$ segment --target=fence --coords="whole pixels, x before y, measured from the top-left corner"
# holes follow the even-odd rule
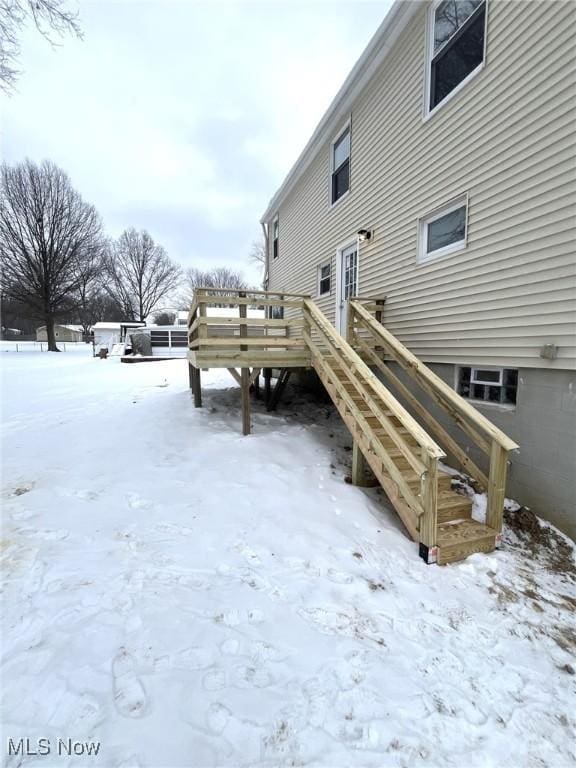
[[[2,340],[0,343],[0,351],[5,352],[29,352],[33,351],[48,352],[48,343],[35,341],[20,341],[22,342]],[[91,344],[83,341],[69,341],[65,342],[57,342],[58,350],[65,352],[80,348],[92,348]]]

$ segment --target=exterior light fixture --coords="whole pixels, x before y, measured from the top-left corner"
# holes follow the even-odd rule
[[[371,238],[371,234],[370,230],[362,229],[357,232],[358,237],[360,241],[365,241],[370,239]]]

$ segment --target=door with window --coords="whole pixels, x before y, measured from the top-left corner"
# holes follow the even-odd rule
[[[337,296],[337,328],[342,335],[346,334],[348,299],[358,295],[358,251],[357,242],[340,250],[339,255],[340,262],[339,267],[339,286]]]

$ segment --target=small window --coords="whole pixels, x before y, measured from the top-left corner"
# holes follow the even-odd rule
[[[465,197],[460,199],[442,209],[436,211],[420,220],[420,246],[419,261],[426,261],[461,249],[466,246],[467,228],[467,201]]]
[[[273,231],[273,258],[276,259],[279,253],[279,219],[277,215],[273,221],[272,229]]]
[[[458,377],[458,391],[461,396],[467,399],[492,403],[512,405],[516,405],[518,382],[518,371],[512,369],[460,367]]]
[[[486,0],[444,0],[435,7],[431,21],[428,110],[433,110],[467,78],[480,68],[484,60],[486,5]]]
[[[321,296],[330,293],[331,289],[331,263],[329,262],[318,267],[318,295]]]
[[[271,319],[284,319],[284,307],[282,306],[272,306],[271,309]]]
[[[348,126],[332,145],[331,154],[331,166],[332,170],[331,181],[331,202],[333,204],[343,196],[350,188],[350,129]]]

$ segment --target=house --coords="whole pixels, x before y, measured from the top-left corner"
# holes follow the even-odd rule
[[[575,114],[576,12],[572,2],[522,3],[511,0],[397,0],[353,69],[261,218],[267,235],[267,287],[269,291],[309,294],[341,334],[347,333],[348,297],[376,297],[383,326],[452,388],[521,446],[510,455],[508,492],[573,536],[576,532],[576,364],[576,164]],[[464,448],[476,462],[479,454],[468,439]],[[440,414],[438,418],[453,436],[456,430]]]
[[[54,328],[56,341],[59,342],[81,342],[83,339],[83,328],[79,325],[62,325],[56,324]],[[36,333],[36,340],[42,342],[47,342],[47,336],[46,325],[37,328]]]

